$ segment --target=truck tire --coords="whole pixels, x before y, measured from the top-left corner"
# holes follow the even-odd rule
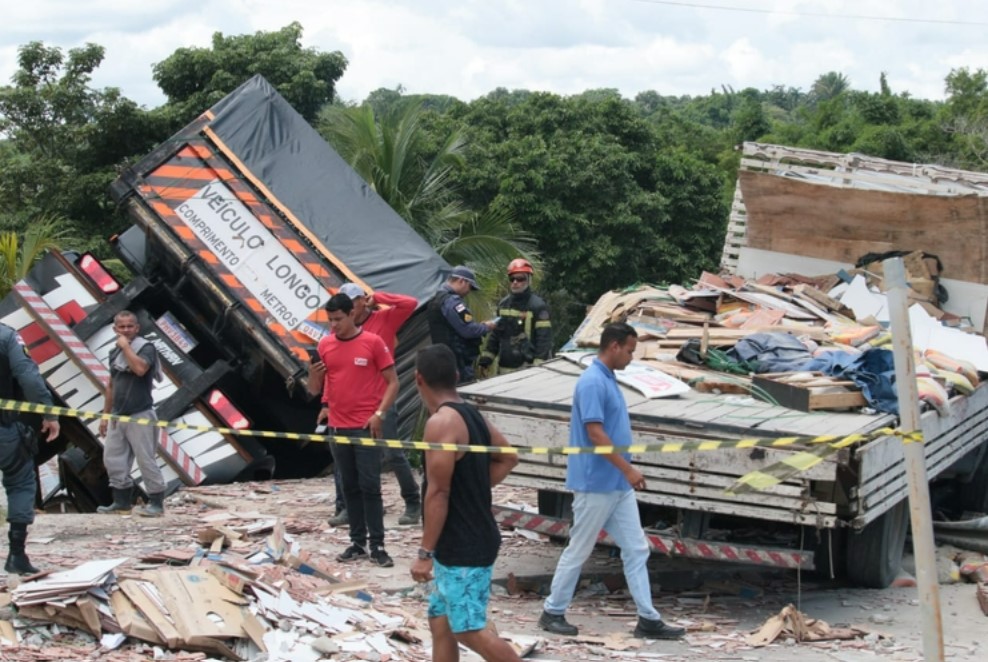
[[[849,532],[847,539],[847,578],[853,585],[870,588],[886,588],[894,581],[900,569],[909,523],[908,499],[904,499],[889,510],[867,525],[859,532]]]
[[[988,513],[988,448],[981,452],[979,461],[968,482],[958,484],[958,489],[959,506],[964,510],[980,513]]]

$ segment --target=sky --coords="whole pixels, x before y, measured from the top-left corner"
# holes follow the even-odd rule
[[[685,0],[311,0],[34,0],[6,4],[0,38],[0,84],[7,84],[17,67],[17,47],[34,40],[66,50],[92,41],[105,47],[107,57],[92,78],[95,87],[118,86],[124,95],[150,108],[165,102],[152,77],[152,66],[182,47],[208,47],[214,32],[232,35],[276,30],[296,20],[303,26],[303,45],[322,51],[341,51],[350,63],[336,89],[343,99],[359,103],[374,89],[402,87],[408,93],[447,94],[468,102],[499,88],[548,91],[567,95],[600,88],[615,88],[626,98],[651,89],[663,95],[701,95],[722,87],[768,89],[778,84],[808,90],[818,76],[831,70],[845,74],[854,89],[878,90],[880,73],[885,72],[892,90],[927,99],[943,99],[945,77],[953,68],[988,69],[988,2],[981,0]]]

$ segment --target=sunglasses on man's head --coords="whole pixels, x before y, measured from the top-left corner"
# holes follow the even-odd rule
[[[509,276],[509,280],[512,282],[527,282],[528,279],[527,276]]]

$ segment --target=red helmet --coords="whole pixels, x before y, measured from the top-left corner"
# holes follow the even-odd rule
[[[534,272],[533,268],[530,262],[522,258],[517,258],[510,262],[507,269],[507,273],[509,276],[516,273],[520,273],[533,274]]]

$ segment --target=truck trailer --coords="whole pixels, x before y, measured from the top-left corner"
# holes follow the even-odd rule
[[[124,309],[136,312],[143,333],[157,348],[166,377],[155,388],[157,418],[180,425],[161,430],[159,460],[170,487],[275,476],[305,477],[317,474],[332,461],[327,445],[198,430],[202,427],[312,433],[319,406],[304,388],[312,353],[328,327],[324,305],[343,282],[358,282],[368,293],[379,290],[414,296],[424,305],[440,286],[450,267],[384,202],[262,77],[256,75],[117,177],[109,194],[134,224],[109,240],[127,275],[123,284],[94,256],[51,251],[0,304],[0,319],[19,331],[61,406],[101,413],[114,315]],[[43,502],[61,496],[83,511],[109,501],[96,420],[67,419],[61,441],[38,458]],[[429,339],[422,308],[401,329],[396,360],[402,387],[398,404],[404,433],[408,433],[419,411],[411,376],[415,350]]]
[[[634,461],[646,477],[649,489],[637,495],[654,552],[713,560],[844,575],[859,585],[885,587],[899,571],[909,524],[906,473],[900,437],[873,433],[897,425],[896,415],[866,410],[802,412],[741,394],[692,390],[678,397],[652,399],[624,387],[636,445],[688,441],[870,434],[875,438],[837,451],[807,470],[763,491],[730,494],[727,490],[743,476],[808,449],[804,447],[728,449],[635,455]],[[863,157],[746,143],[723,258],[724,273],[754,278],[770,272],[816,274],[852,269],[859,256],[896,250],[935,252],[944,263],[943,287],[951,294],[944,308],[983,333],[988,293],[983,256],[988,250],[988,233],[983,226],[988,198],[988,175]],[[559,357],[541,365],[467,386],[461,392],[498,426],[514,446],[567,446],[572,393],[583,367]],[[988,457],[985,440],[988,423],[988,386],[982,383],[969,394],[952,396],[946,415],[930,409],[922,414],[923,444],[935,498],[949,492],[969,511],[988,512]],[[501,523],[565,537],[571,497],[565,490],[566,456],[561,454],[525,455],[507,482],[539,490],[538,513],[498,508]],[[661,371],[663,362],[647,362]]]

